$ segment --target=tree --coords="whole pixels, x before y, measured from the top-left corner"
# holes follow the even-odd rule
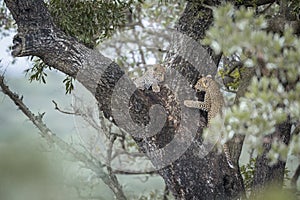
[[[281,189],[283,182],[287,148],[292,149],[297,155],[299,126],[299,99],[297,95],[299,91],[299,60],[297,54],[299,46],[299,28],[298,11],[300,6],[298,2],[262,0],[254,3],[250,1],[231,1],[232,5],[226,5],[216,10],[222,2],[217,0],[207,1],[188,1],[175,27],[176,32],[168,31],[174,35],[169,49],[163,62],[167,69],[165,80],[160,85],[160,93],[153,92],[151,88],[137,89],[119,65],[104,56],[93,48],[100,37],[96,37],[100,33],[110,34],[109,29],[94,29],[89,32],[77,32],[69,25],[73,20],[64,18],[63,13],[55,13],[56,9],[39,0],[26,0],[20,1],[4,0],[18,27],[18,34],[14,37],[12,54],[17,57],[26,56],[37,56],[47,65],[62,72],[78,81],[94,95],[104,116],[130,134],[142,152],[147,155],[176,199],[237,199],[246,195],[244,183],[239,165],[239,160],[245,137],[251,135],[256,139],[251,146],[257,153],[251,186],[251,196],[258,196],[260,190],[273,183]],[[225,130],[235,168],[230,168],[227,164],[225,156],[216,149],[207,149],[202,135],[207,116],[204,112],[183,107],[183,100],[195,97],[203,99],[204,93],[194,93],[189,84],[194,85],[201,75],[216,75],[219,64],[222,68],[220,72],[225,88],[236,91],[234,103],[225,116]],[[104,173],[95,163],[73,149],[69,149],[73,155],[87,163],[95,170],[99,168],[102,180],[108,185],[118,199],[126,199],[120,185],[110,167],[107,167],[108,173]],[[34,117],[22,103],[21,99],[9,92],[2,79],[1,86],[3,92],[11,96],[16,103],[39,128],[46,137],[64,147],[63,141],[51,134],[41,122],[41,118]],[[102,10],[118,13],[128,6],[124,3],[111,8],[103,3]],[[80,7],[82,2],[70,1],[49,1],[49,5],[63,6],[58,3],[67,2],[69,6]],[[208,134],[222,130],[222,123],[214,121]],[[295,173],[294,180],[298,179],[299,173]],[[292,135],[292,125],[297,125]],[[157,121],[164,121],[162,128]],[[204,39],[204,47],[198,43]],[[122,19],[114,15],[110,18]],[[270,158],[274,164],[270,165]],[[282,26],[287,23],[289,27]],[[162,105],[152,107],[156,104]]]

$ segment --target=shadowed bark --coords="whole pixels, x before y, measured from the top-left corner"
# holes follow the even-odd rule
[[[278,187],[278,189],[282,189],[284,179],[286,162],[285,160],[278,160],[278,162],[273,165],[270,165],[270,161],[267,156],[267,155],[271,148],[272,141],[277,140],[287,145],[290,142],[291,125],[288,119],[286,122],[276,125],[276,129],[274,133],[266,139],[269,142],[264,143],[264,150],[263,154],[257,157],[255,168],[255,172],[252,185],[253,191],[251,194],[252,198],[259,194],[260,191],[270,186]]]

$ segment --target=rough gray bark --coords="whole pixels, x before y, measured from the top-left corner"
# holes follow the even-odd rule
[[[148,90],[137,90],[131,95],[128,107],[131,119],[136,125],[147,125],[151,121],[149,112],[152,105],[159,104],[163,106],[167,114],[164,126],[156,135],[142,138],[132,135],[141,150],[147,154],[155,166],[159,169],[159,173],[164,179],[169,189],[177,199],[235,199],[245,192],[239,172],[230,169],[223,154],[218,154],[214,151],[209,152],[204,158],[201,154],[202,138],[201,140],[202,129],[198,124],[205,124],[206,113],[197,111],[190,113],[194,115],[181,115],[180,101],[176,99],[176,95],[185,93],[185,88],[177,88],[176,94],[165,85],[161,85],[161,90],[158,94]],[[113,113],[112,104],[117,103],[113,97],[115,88],[119,81],[125,81],[130,88],[133,84],[116,63],[105,57],[101,53],[90,49],[79,43],[74,39],[66,35],[55,26],[45,5],[42,0],[4,0],[12,14],[18,26],[18,33],[14,38],[13,55],[18,57],[31,55],[40,57],[48,65],[64,73],[74,77],[94,95],[99,103],[99,107],[106,117],[115,122]],[[205,32],[213,21],[212,11],[208,7],[198,3],[189,2],[176,27],[179,32],[197,41],[204,37]],[[196,82],[200,74],[215,74],[220,55],[214,55],[210,49],[206,47],[211,58],[200,62],[205,64],[197,69],[182,56],[170,51],[165,62],[167,66],[178,72],[192,84]],[[162,168],[161,163],[166,153],[163,149],[177,136],[181,125],[188,122],[197,125],[198,129],[195,138],[189,138],[188,130],[183,130],[182,138],[192,139],[184,153],[176,160]],[[205,5],[214,6],[220,5],[221,1],[216,0],[204,1]],[[187,43],[184,52],[190,55],[194,55],[192,46]],[[174,42],[172,50],[185,45]],[[120,90],[120,95],[124,95],[124,100],[128,97],[125,91]],[[198,98],[203,98],[204,93],[199,93]],[[186,145],[184,140],[179,145]],[[193,60],[206,59],[202,57]],[[179,80],[173,79],[174,84]],[[210,63],[211,59],[215,63]]]
[[[186,175],[186,181],[179,183],[169,183],[168,185],[171,190],[179,190],[176,188],[180,188],[184,196],[178,196],[179,198],[190,199],[233,199],[244,193],[244,189],[242,179],[235,170],[230,169],[223,154],[220,155],[213,151],[203,158],[197,157],[194,152],[200,151],[198,147],[202,142],[200,137],[194,139],[195,146],[194,143],[171,167],[171,173],[178,174],[183,174],[187,172],[196,172],[194,175]],[[209,9],[208,6],[218,6],[222,1],[204,1],[205,6],[195,3],[188,3],[176,26],[178,31],[187,35],[197,41],[199,41],[204,38],[205,32],[213,22],[212,10]],[[217,68],[221,55],[215,55],[210,48],[206,47],[210,57],[210,61],[215,63],[203,62],[204,66],[200,66],[200,70],[197,71],[193,62],[189,62],[184,59],[185,56],[180,56],[169,53],[166,59],[166,63],[179,72],[193,85],[194,85],[201,75],[205,75],[210,74],[214,76],[217,72]],[[200,111],[200,124],[205,124],[206,113]],[[201,127],[198,131],[198,135],[201,136],[202,132]],[[203,94],[199,94],[198,98],[203,100]],[[185,54],[191,54],[188,49]],[[210,185],[210,181],[215,182],[214,184]],[[198,196],[193,196],[196,192]],[[193,60],[197,60],[197,58],[193,58]],[[192,52],[192,47],[189,48]]]
[[[264,150],[263,154],[258,156],[256,161],[254,178],[253,179],[253,183],[251,196],[254,197],[260,193],[260,191],[264,189],[269,186],[278,187],[278,189],[282,189],[283,184],[286,161],[280,160],[275,164],[271,166],[269,164],[269,160],[267,157],[267,153],[270,151],[273,140],[278,140],[283,143],[288,144],[290,140],[291,125],[288,119],[286,122],[276,125],[276,130],[272,135],[267,137],[269,142],[264,143]]]

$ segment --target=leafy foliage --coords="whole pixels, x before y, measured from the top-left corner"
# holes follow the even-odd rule
[[[225,77],[231,77],[232,79],[231,81],[226,84],[226,87],[232,90],[237,90],[240,82],[240,70],[237,68],[233,69],[235,70],[230,70],[225,67],[222,69],[218,70],[218,73],[222,79],[225,79]]]
[[[115,31],[120,26],[125,23],[128,13],[130,13],[130,8],[132,4],[137,2],[134,0],[125,1],[115,0],[110,1],[96,0],[87,1],[67,0],[49,0],[49,9],[51,14],[55,21],[63,31],[72,36],[76,38],[81,42],[87,46],[93,48],[101,41],[105,38],[110,37]],[[141,0],[136,1],[141,3]]]
[[[250,159],[249,163],[246,164],[241,166],[240,169],[241,173],[243,177],[245,187],[246,191],[249,191],[251,189],[251,185],[253,180],[255,171],[255,167],[256,159],[254,158],[250,158]]]
[[[155,42],[161,45],[166,41],[165,37],[157,36],[167,31],[166,29],[174,24],[176,20],[183,8],[184,2],[171,0],[162,3],[141,0],[119,1],[98,1],[100,0],[90,1],[62,0],[50,0],[48,3],[50,12],[56,23],[63,30],[70,35],[75,37],[81,42],[89,47],[94,48],[97,44],[114,35],[117,41],[110,40],[108,45],[104,43],[104,50],[107,46],[120,45],[127,45],[129,40],[137,43],[138,47],[133,43],[128,47],[112,50],[120,53],[114,56],[116,62],[122,67],[126,66],[130,72],[128,73],[138,72],[140,75],[142,67],[137,67],[138,63],[147,64],[142,62],[137,54],[143,54],[139,57],[149,58],[157,57],[161,61],[163,53],[151,50],[154,48],[149,48],[145,52],[145,48],[156,45]],[[45,83],[47,75],[43,70],[50,68],[39,59],[35,59],[33,68],[26,71],[30,74],[30,81],[36,80]],[[70,93],[74,88],[72,77],[66,77],[64,81],[66,89],[66,93]],[[145,30],[148,26],[143,25],[142,19],[160,29],[151,30],[153,29]],[[130,23],[135,24],[140,24],[142,29],[137,32],[136,27],[131,27]],[[122,31],[129,28],[133,30],[127,30],[126,34],[120,35]],[[173,9],[168,9],[167,4],[174,4]],[[125,41],[120,41],[119,36]],[[128,28],[125,22],[129,23]],[[119,30],[119,34],[114,34]],[[134,58],[130,58],[131,54]],[[132,38],[133,36],[138,38]],[[110,55],[114,53],[110,52]]]
[[[70,76],[67,76],[63,81],[63,83],[65,83],[66,94],[70,93],[68,94],[70,94],[74,88],[73,82],[74,80],[75,79]]]
[[[263,138],[268,135],[274,132],[274,126],[290,117],[291,121],[295,123],[300,119],[300,101],[299,97],[300,89],[300,81],[299,83],[300,69],[299,67],[300,61],[299,53],[300,49],[300,40],[293,34],[293,30],[287,26],[281,35],[274,33],[269,33],[265,30],[267,23],[263,16],[255,16],[255,10],[243,8],[236,10],[233,5],[228,4],[214,11],[214,16],[215,20],[214,24],[208,32],[206,38],[203,42],[209,45],[217,53],[222,53],[226,56],[238,55],[244,67],[256,69],[256,74],[253,78],[247,92],[244,97],[240,98],[240,103],[227,110],[225,118],[226,130],[229,139],[236,133],[244,134],[248,136],[246,142],[259,153],[262,149]],[[272,164],[279,158],[285,159],[289,150],[293,153],[300,153],[299,148],[299,136],[294,136],[289,146],[279,141],[273,142],[271,150],[268,155]]]
[[[88,47],[93,48],[102,40],[109,37],[121,26],[126,22],[126,18],[130,12],[131,6],[136,3],[141,2],[143,0],[118,1],[120,0],[108,1],[97,0],[89,1],[65,0],[50,0],[48,3],[51,14],[55,22],[63,31],[77,39]],[[46,83],[46,78],[47,74],[43,71],[49,67],[43,63],[41,59],[34,59],[34,66],[25,72],[30,73],[29,81],[33,81],[34,80]],[[66,93],[70,93],[74,89],[73,78],[67,76],[64,81],[66,89]]]
[[[30,82],[35,81],[46,84],[46,80],[47,74],[45,71],[47,69],[51,70],[51,67],[50,67],[44,63],[41,59],[36,57],[32,57],[34,63],[32,68],[25,70],[25,71],[28,76],[29,73],[29,80]],[[66,94],[70,94],[74,88],[73,81],[74,83],[74,78],[70,77],[71,76],[66,76],[66,77],[63,81],[64,85],[65,83]]]
[[[43,83],[46,84],[46,80],[47,74],[43,71],[46,69],[52,69],[47,65],[39,58],[35,58],[33,61],[34,63],[32,68],[25,70],[26,74],[30,74],[29,76],[29,80],[30,82],[34,81],[38,81]]]

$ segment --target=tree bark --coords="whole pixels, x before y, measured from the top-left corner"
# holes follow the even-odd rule
[[[267,156],[267,155],[271,148],[272,143],[275,139],[287,145],[289,143],[290,139],[291,128],[291,124],[289,120],[288,120],[280,124],[276,125],[276,131],[271,135],[266,137],[266,143],[264,143],[264,150],[262,155],[257,156],[255,167],[255,171],[252,186],[252,191],[251,196],[254,197],[261,194],[259,193],[270,186],[278,188],[280,190],[282,189],[284,178],[285,172],[284,174],[286,164],[286,160],[281,160],[280,157],[275,165],[270,165],[270,161]]]
[[[18,32],[13,41],[14,45],[12,54],[17,57],[26,56],[38,56],[48,65],[75,78],[95,96],[99,104],[99,108],[106,117],[131,134],[141,150],[147,154],[159,173],[164,179],[168,187],[176,199],[231,199],[238,198],[244,190],[240,176],[236,176],[237,172],[228,166],[224,155],[212,150],[204,157],[203,150],[202,127],[198,125],[205,124],[206,113],[193,110],[184,110],[182,97],[193,98],[185,93],[190,89],[179,84],[178,76],[183,76],[192,86],[202,74],[215,74],[220,57],[219,55],[213,55],[212,51],[207,48],[211,59],[204,55],[197,56],[194,50],[194,42],[180,43],[184,40],[175,39],[165,62],[170,69],[176,69],[169,73],[169,85],[162,83],[160,93],[155,93],[150,90],[137,90],[132,82],[125,74],[120,67],[97,51],[88,48],[66,35],[55,26],[45,4],[42,0],[5,0],[6,5],[11,12],[18,26]],[[208,7],[198,3],[189,2],[176,27],[181,37],[187,36],[192,40],[199,41],[213,21],[212,11]],[[148,129],[146,125],[153,123],[153,111],[151,107],[157,104],[161,105],[165,110],[161,114],[162,117],[166,112],[165,122],[157,134],[140,136],[136,132],[136,128]],[[203,3],[212,6],[218,6],[222,1],[212,0]],[[170,149],[168,145],[176,141],[176,149]],[[197,68],[193,65],[194,60],[203,64]],[[185,56],[195,55],[195,59],[186,60]],[[121,120],[131,118],[129,125]],[[178,54],[178,50],[181,46],[185,50]],[[198,98],[203,98],[204,93],[199,93]],[[181,150],[178,155],[177,149]],[[163,111],[160,108],[157,112]],[[183,125],[188,123],[190,126]]]

